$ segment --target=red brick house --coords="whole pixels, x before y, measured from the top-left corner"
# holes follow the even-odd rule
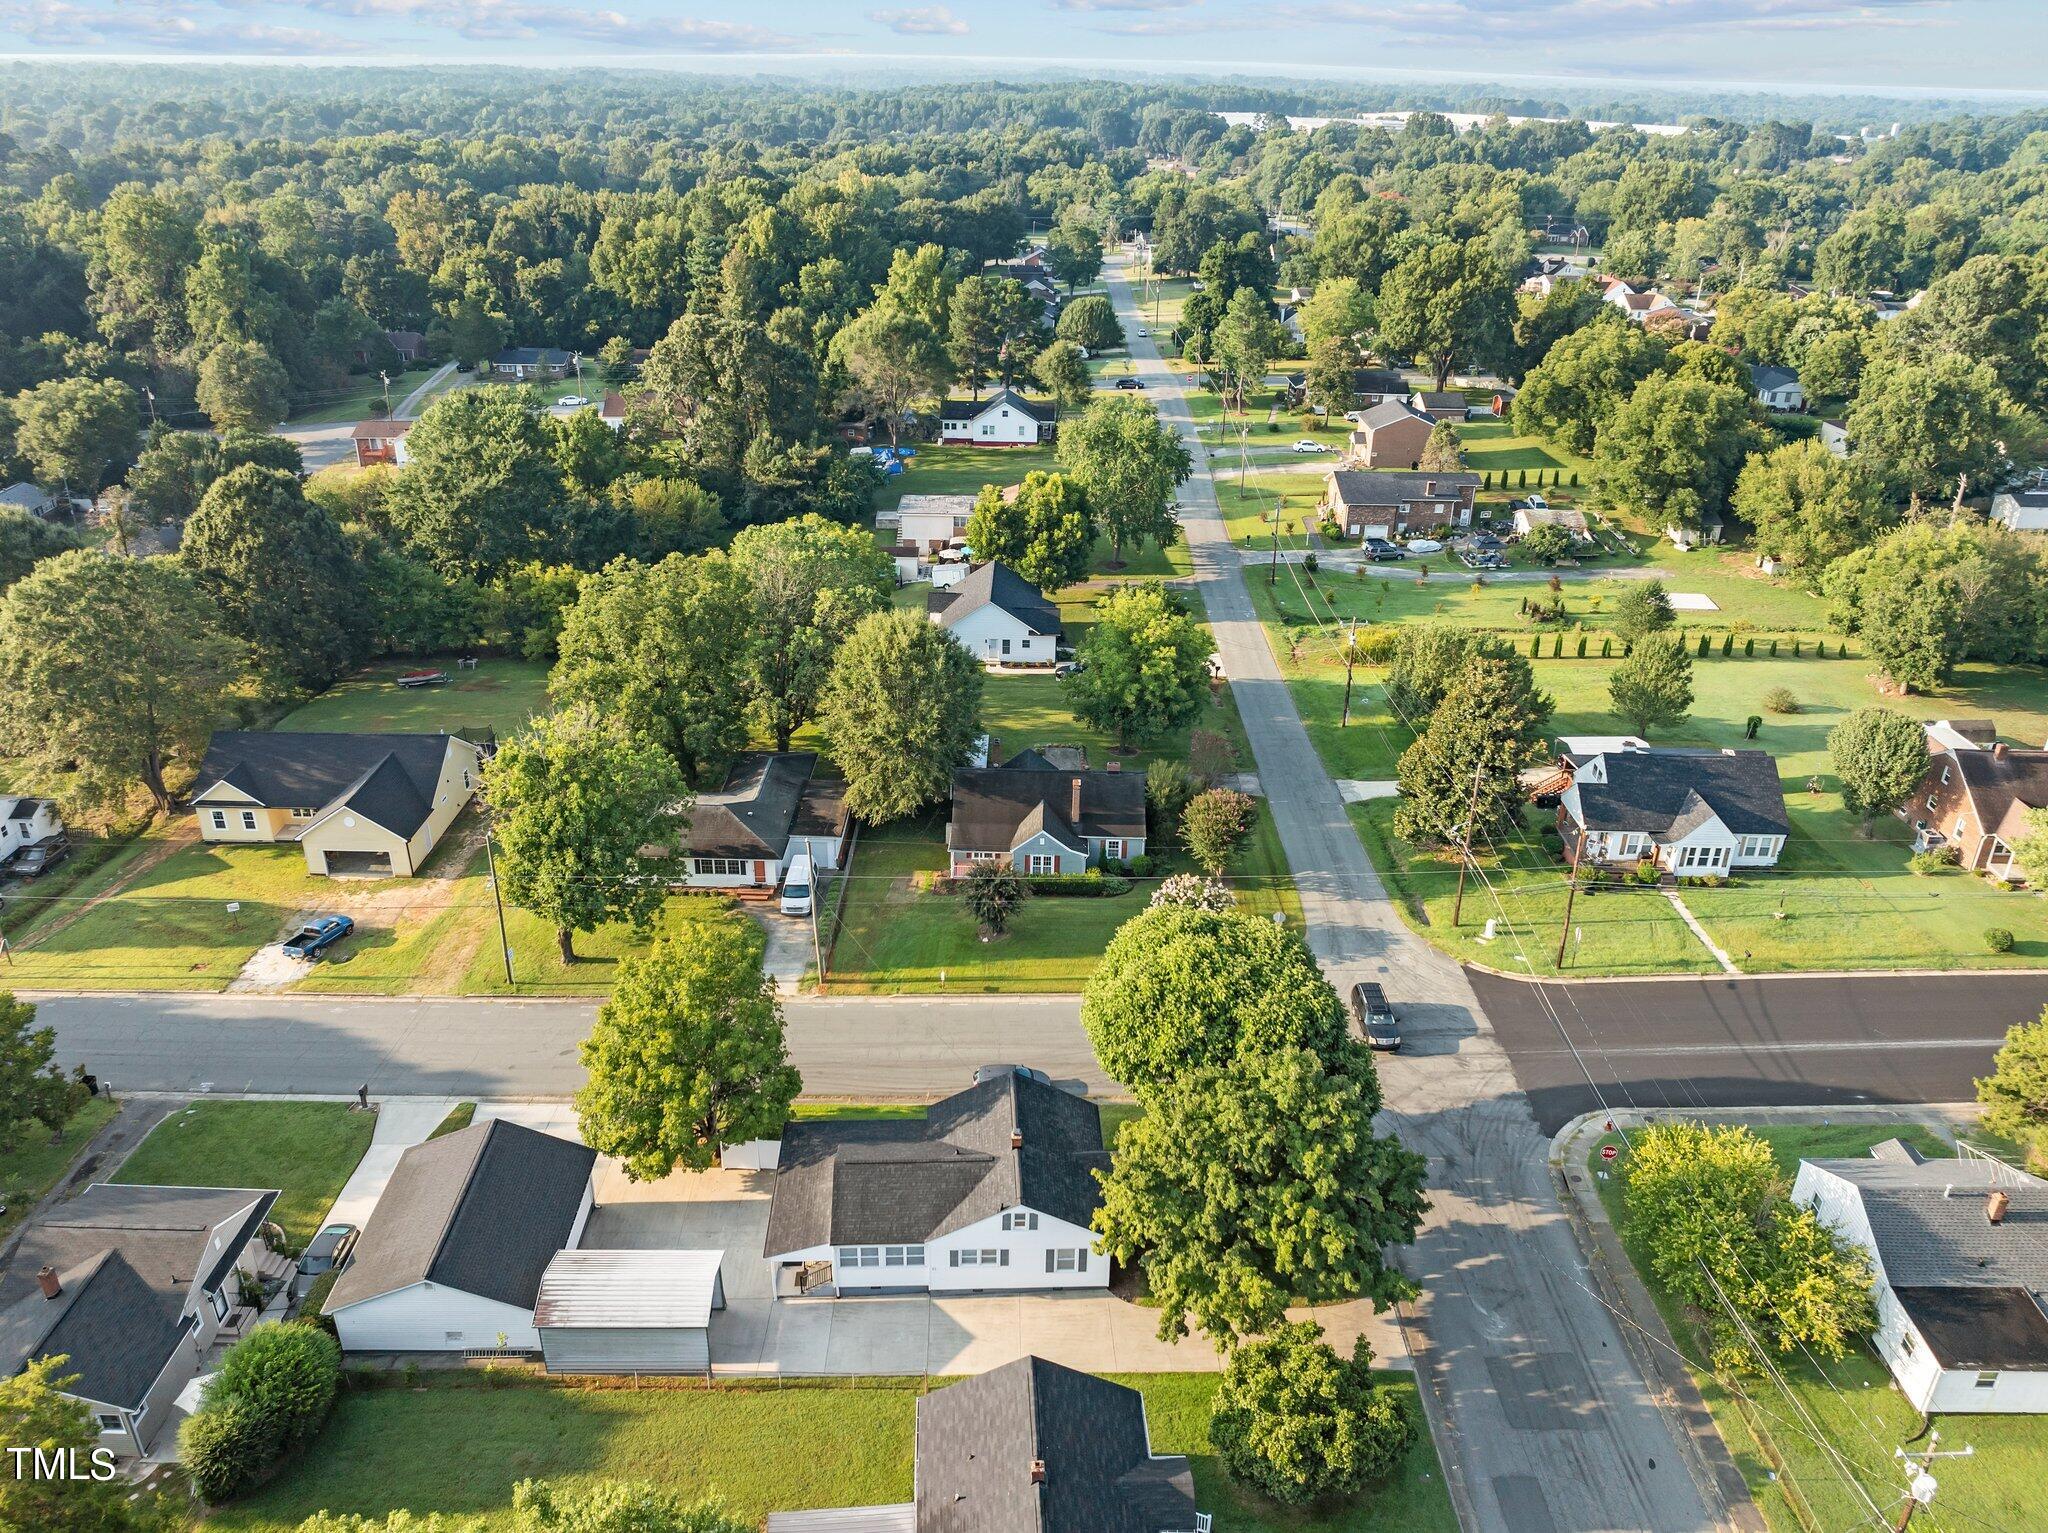
[[[1914,795],[1898,812],[1913,826],[1915,851],[1953,846],[1963,867],[2015,882],[2024,877],[2013,866],[2013,845],[2028,833],[2028,811],[2048,806],[2048,749],[2015,748],[1994,740],[1989,721],[1939,721],[1926,727],[1931,761]]]
[[[386,419],[360,421],[351,433],[359,467],[366,467],[377,464],[398,464],[404,461],[402,443],[413,422],[409,420]]]
[[[1321,508],[1336,519],[1345,534],[1351,538],[1386,537],[1471,525],[1479,475],[1465,472],[1431,474],[1336,469],[1328,474]]]

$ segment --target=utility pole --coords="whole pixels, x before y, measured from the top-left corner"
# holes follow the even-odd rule
[[[1350,620],[1345,641],[1346,680],[1340,728],[1348,727],[1349,708],[1352,695],[1353,672],[1356,656],[1356,635],[1357,619]],[[1462,893],[1462,869],[1461,865],[1460,897]]]
[[[503,904],[499,881],[495,868],[495,860],[492,834],[487,827],[485,841],[487,857],[487,869],[496,908],[497,922],[501,940],[501,956],[508,987],[517,989],[512,966],[512,954],[506,929]]]
[[[1934,1459],[1973,1457],[1974,1445],[1958,1450],[1937,1450],[1939,1430],[1930,1431],[1928,1448],[1913,1454],[1902,1446],[1895,1449],[1895,1459],[1900,1460],[1910,1477],[1906,1499],[1894,1528],[1894,1533],[1904,1533],[1918,1508],[1932,1505],[1939,1484],[1928,1467]]]
[[[1484,767],[1483,763],[1475,767],[1472,789],[1461,834],[1461,851],[1455,900],[1453,926],[1458,928],[1462,920],[1462,899],[1471,858],[1471,838]],[[1347,704],[1349,686],[1347,673]]]
[[[1555,966],[1561,971],[1564,965],[1564,957],[1571,930],[1571,921],[1579,879],[1579,870],[1586,840],[1586,831],[1582,826],[1578,833],[1571,865],[1567,903],[1562,922]]]
[[[1269,567],[1269,586],[1277,586],[1278,542],[1280,521],[1284,508],[1284,500],[1276,498],[1275,506],[1271,516],[1271,561]]]
[[[823,881],[820,875],[820,869],[814,855],[811,882],[810,921],[814,952],[814,962],[817,970],[819,993],[824,993],[826,979],[818,922],[818,906],[821,901],[823,892]],[[807,840],[804,847],[807,853],[812,850]]]
[[[152,387],[144,386],[142,390],[149,407],[152,427],[153,431],[159,425],[155,396]]]
[[[388,371],[380,370],[379,375],[382,386],[386,419],[390,418],[392,411],[390,396],[390,380]]]

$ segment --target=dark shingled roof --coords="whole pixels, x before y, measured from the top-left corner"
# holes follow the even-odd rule
[[[1364,412],[1358,419],[1360,429],[1377,430],[1400,422],[1411,421],[1433,427],[1435,423],[1430,416],[1399,400],[1387,400]]]
[[[533,366],[544,363],[550,366],[567,366],[571,360],[571,354],[565,350],[549,347],[509,347],[501,350],[493,359],[493,366],[505,367],[519,365]]]
[[[943,402],[940,418],[947,420],[975,418],[997,405],[1007,405],[1020,413],[1041,423],[1053,421],[1056,417],[1056,408],[1053,404],[1035,402],[1012,390],[1003,389],[982,400],[949,399]]]
[[[1087,1100],[1010,1072],[936,1103],[923,1120],[792,1121],[783,1134],[763,1254],[772,1257],[825,1244],[919,1242],[966,1227],[1010,1207],[1024,1206],[1085,1228],[1101,1198],[1094,1171],[1108,1169],[1097,1109]],[[1012,1149],[1012,1134],[1023,1135],[1022,1148]]]
[[[744,753],[734,760],[721,790],[698,796],[692,818],[686,850],[697,857],[779,858],[784,852],[804,803],[806,787],[817,760],[815,753]]]
[[[2048,750],[1987,748],[1972,750],[1954,750],[1936,758],[1938,763],[1953,763],[1986,831],[2000,832],[2013,810],[2048,806]]]
[[[1851,1183],[1857,1189],[1886,1280],[1895,1287],[2048,1287],[2048,1181],[1983,1161],[1954,1159],[1913,1162],[1872,1157],[1812,1161],[1815,1168]],[[1986,1215],[1988,1195],[1995,1189],[2006,1192],[2009,1204],[2002,1222],[1994,1226]]]
[[[1009,851],[1046,812],[1081,837],[1138,839],[1146,834],[1145,782],[1142,773],[1099,770],[1060,771],[1010,765],[996,768],[967,768],[954,773],[948,845],[956,851]],[[1080,782],[1080,814],[1073,815],[1074,783]]]
[[[1196,1526],[1192,1470],[1185,1456],[1152,1457],[1141,1395],[1126,1387],[1031,1355],[927,1395],[917,1403],[916,1533],[1184,1533]],[[1032,1483],[1033,1461],[1044,1463],[1043,1483]]]
[[[69,1359],[63,1371],[79,1377],[69,1393],[124,1408],[138,1405],[190,1325],[185,1312],[194,1290],[217,1291],[227,1279],[235,1257],[268,1217],[277,1194],[260,1190],[95,1184],[25,1229],[0,1285],[0,1376],[10,1376],[38,1357],[62,1352]],[[35,1275],[46,1264],[58,1272],[64,1289],[57,1300],[43,1299]],[[221,1250],[209,1255],[208,1238],[215,1227],[232,1223]]]
[[[1651,749],[1608,752],[1604,756],[1607,783],[1589,781],[1581,772],[1576,782],[1583,824],[1591,830],[1644,832],[1661,841],[1679,839],[1715,814],[1734,835],[1788,835],[1789,824],[1776,762],[1761,750],[1688,751]]]
[[[942,627],[950,628],[984,606],[993,605],[1018,619],[1035,633],[1056,636],[1062,631],[1057,607],[1039,588],[1008,567],[994,560],[975,566],[965,578],[949,589],[932,591],[928,597],[928,611]]]
[[[2048,1313],[2044,1313],[2042,1299],[2024,1287],[1895,1287],[1894,1294],[1944,1369],[2048,1370]]]
[[[216,731],[190,793],[194,799],[218,783],[234,787],[263,807],[323,809],[342,806],[408,840],[428,818],[451,736],[437,734],[300,733],[277,731]]]
[[[1761,365],[1752,368],[1752,384],[1758,392],[1770,391],[1799,383],[1798,374],[1792,369],[1775,365]]]
[[[329,1312],[427,1281],[522,1308],[531,1308],[549,1260],[567,1245],[597,1156],[589,1147],[496,1118],[405,1150],[363,1232],[354,1259],[331,1291]]]
[[[1456,499],[1467,489],[1477,490],[1480,475],[1463,472],[1427,473],[1357,470],[1334,470],[1331,474],[1339,502],[1348,507],[1396,506],[1417,501]],[[1431,484],[1435,486],[1434,494],[1425,487]]]
[[[409,419],[375,418],[359,422],[353,429],[351,435],[353,440],[394,440],[407,434],[415,422]]]

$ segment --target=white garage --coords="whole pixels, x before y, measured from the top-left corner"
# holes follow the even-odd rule
[[[549,1374],[709,1374],[710,1368],[708,1328],[712,1313],[726,1307],[720,1271],[723,1251],[663,1249],[576,1249],[557,1252],[542,1279],[532,1318]]]

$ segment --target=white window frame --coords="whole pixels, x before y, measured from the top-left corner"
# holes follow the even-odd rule
[[[253,831],[257,829],[256,815],[254,810],[246,809],[241,811],[241,828],[246,831]]]
[[[1938,811],[1938,798],[1936,794],[1930,793],[1925,801],[1926,807],[1930,812],[1934,812]]]
[[[699,876],[751,876],[752,861],[747,859],[717,858],[699,858],[692,858],[692,874]]]
[[[95,1413],[95,1419],[101,1432],[126,1431],[126,1423],[120,1412],[111,1413]]]
[[[882,1267],[883,1262],[882,1247],[878,1245],[840,1246],[835,1253],[835,1267],[851,1270]]]
[[[1106,838],[1103,843],[1104,856],[1107,860],[1122,861],[1126,856],[1126,842],[1124,838]]]
[[[1009,1251],[1004,1248],[973,1248],[969,1249],[955,1249],[949,1252],[949,1265],[956,1267],[987,1267],[992,1266],[1007,1267],[1009,1263]]]
[[[1044,876],[1057,874],[1059,860],[1056,854],[1032,853],[1027,855],[1027,875],[1032,876]]]
[[[290,810],[291,818],[295,820],[309,820],[315,817],[319,811],[315,808],[304,808],[296,807]]]
[[[1083,1248],[1052,1248],[1047,1251],[1047,1272],[1056,1274],[1063,1273],[1084,1274],[1087,1270],[1087,1250]]]
[[[1035,1211],[1018,1209],[1004,1212],[1001,1217],[1001,1227],[1004,1231],[1021,1230],[1036,1230],[1038,1226],[1038,1216]]]
[[[1951,764],[1944,764],[1941,775],[1940,781],[1942,785],[1947,785],[1950,781]]]
[[[212,829],[225,831],[228,827],[226,812],[220,809],[213,809],[209,811],[211,818]]]

